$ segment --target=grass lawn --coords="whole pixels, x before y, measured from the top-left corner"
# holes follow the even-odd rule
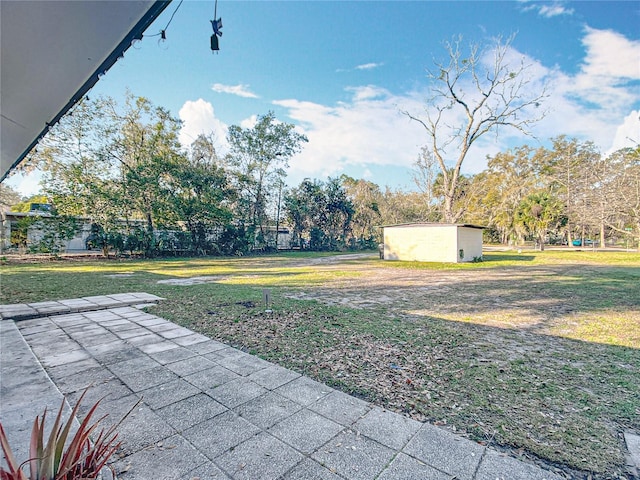
[[[569,468],[578,476],[591,472],[596,479],[624,477],[624,444],[620,433],[627,430],[640,432],[640,253],[548,251],[515,253],[487,253],[485,263],[452,265],[382,262],[375,256],[339,256],[292,254],[265,257],[177,259],[146,261],[57,261],[2,265],[0,303],[16,303],[143,290],[167,298],[152,310],[159,315],[394,410],[441,425],[483,442]],[[164,284],[157,281],[202,276],[207,283],[187,286]],[[273,301],[268,314],[262,302],[262,288],[271,288]]]

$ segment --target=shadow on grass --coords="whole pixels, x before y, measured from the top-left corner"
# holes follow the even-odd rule
[[[158,314],[229,344],[234,345],[351,393],[355,393],[384,407],[410,414],[420,419],[455,427],[478,440],[525,450],[549,461],[559,462],[572,468],[602,473],[601,479],[622,472],[624,448],[619,436],[620,430],[640,428],[639,406],[640,390],[640,350],[551,336],[532,331],[500,328],[454,321],[436,316],[397,318],[374,314],[369,310],[330,306],[314,301],[299,301],[280,297],[273,300],[273,313],[267,315],[259,301],[259,292],[250,288],[240,290],[227,285],[200,285],[184,298],[160,303]],[[246,308],[247,302],[253,302],[256,308]]]
[[[488,270],[413,271],[409,279],[399,276],[397,281],[391,274],[378,278],[374,275],[366,276],[360,285],[355,281],[345,287],[329,284],[315,288],[303,298],[316,299],[329,304],[337,303],[390,313],[429,316],[443,314],[451,319],[474,323],[488,323],[515,329],[548,334],[563,326],[566,321],[579,323],[586,316],[595,321],[606,322],[609,314],[627,316],[624,322],[618,322],[617,328],[625,329],[616,335],[640,347],[640,267],[581,265],[539,265],[524,269],[512,268]]]
[[[96,269],[88,272],[25,268],[3,276],[2,298],[34,301],[143,290],[167,298],[152,312],[337,386],[361,394],[381,405],[469,432],[474,438],[525,449],[543,458],[596,472],[618,473],[624,451],[617,434],[624,428],[640,430],[640,349],[571,339],[548,335],[564,319],[580,321],[585,317],[607,324],[615,312],[626,314],[615,333],[639,344],[640,267],[588,265],[531,265],[521,268],[422,270],[398,273],[398,269],[367,270],[365,278],[351,277],[346,284],[332,283],[331,273],[314,272],[271,266],[266,257],[262,267],[251,270],[235,269],[238,278],[248,280],[251,284],[214,283],[182,287],[157,284],[157,280],[175,274],[160,261],[129,269],[125,263],[117,268],[136,271],[132,277],[106,277],[113,271]],[[267,315],[261,300],[262,285],[297,287],[304,278],[304,288],[273,288],[273,314]],[[497,314],[508,316],[502,328],[476,323]],[[303,290],[319,301],[307,302],[282,297]],[[330,307],[325,304],[347,299],[346,306],[365,300],[364,308]],[[197,261],[179,262],[191,269]],[[236,265],[233,258],[221,263]]]
[[[532,262],[537,258],[533,255],[519,254],[506,254],[502,253],[498,254],[494,253],[486,254],[485,252],[485,257],[488,261],[497,263],[504,262],[516,263],[523,262]]]

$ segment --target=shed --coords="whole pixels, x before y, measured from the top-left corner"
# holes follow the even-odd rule
[[[383,226],[383,259],[388,260],[396,260],[430,262],[447,262],[451,263],[470,262],[482,257],[482,243],[483,227],[475,225],[465,224],[416,223]]]

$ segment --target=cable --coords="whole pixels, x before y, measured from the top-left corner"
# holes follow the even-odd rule
[[[164,29],[162,29],[159,33],[151,35],[145,35],[145,37],[150,37],[161,36],[161,40],[166,40],[166,31],[171,23],[176,13],[182,4],[184,0],[180,0],[179,4],[178,5],[172,14],[167,24]]]

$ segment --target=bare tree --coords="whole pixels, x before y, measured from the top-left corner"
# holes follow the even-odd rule
[[[441,171],[443,184],[443,217],[446,222],[456,223],[465,211],[455,205],[460,185],[461,167],[471,147],[476,141],[489,132],[498,133],[502,127],[512,128],[527,135],[532,124],[544,117],[544,112],[536,111],[546,95],[544,86],[537,91],[528,73],[530,67],[523,58],[516,62],[510,57],[512,37],[503,43],[499,38],[491,48],[480,49],[477,45],[470,45],[468,52],[463,52],[460,38],[446,44],[448,63],[435,63],[436,68],[427,74],[432,84],[432,95],[427,99],[423,114],[418,115],[407,111],[402,112],[425,128],[429,142],[427,146]]]

